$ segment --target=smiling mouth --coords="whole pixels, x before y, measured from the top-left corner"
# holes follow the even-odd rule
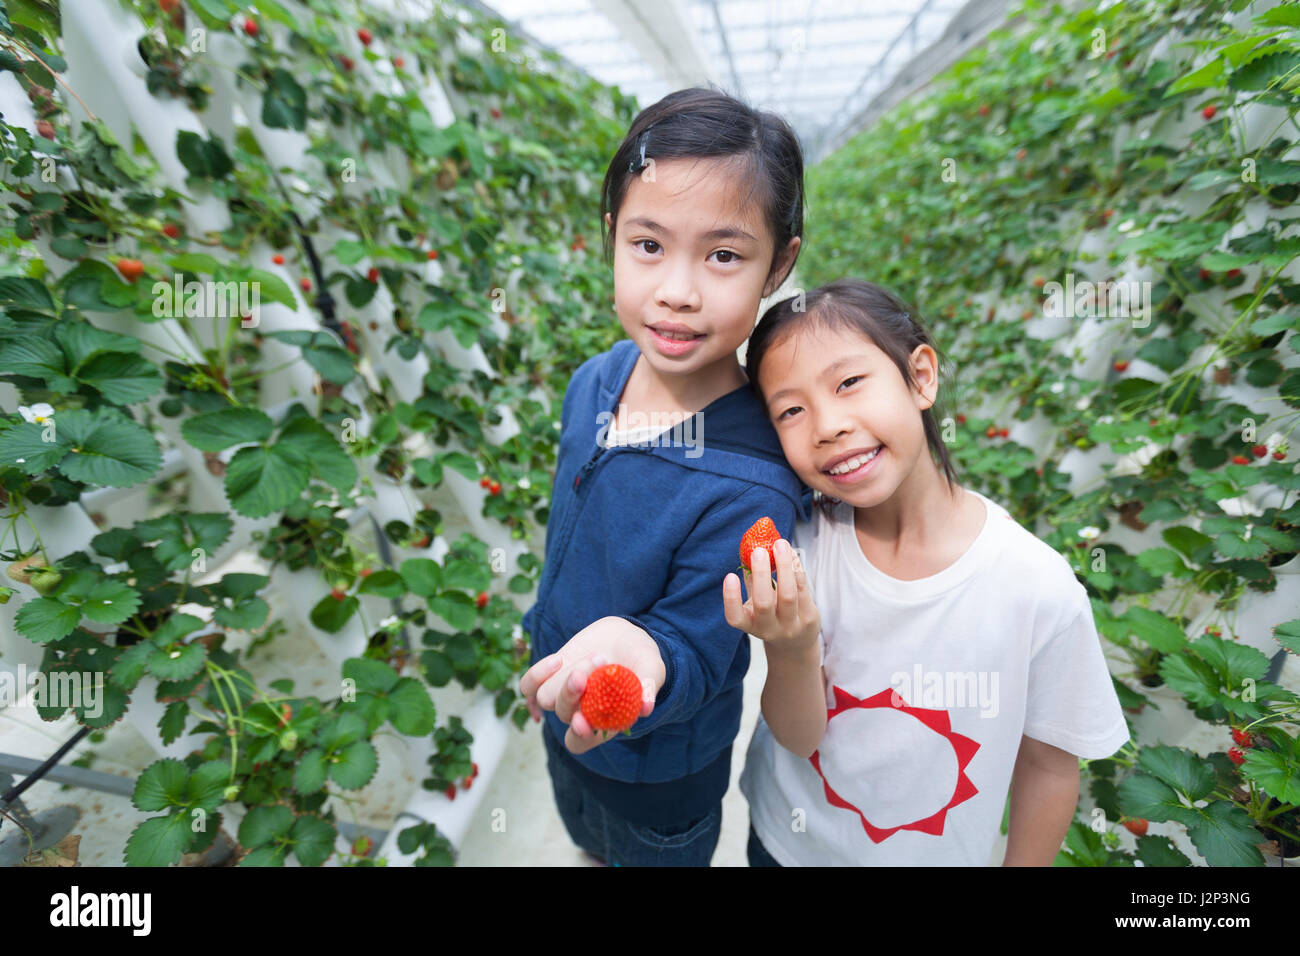
[[[839,463],[831,469],[824,470],[823,474],[838,476],[850,473],[857,470],[876,458],[883,449],[883,444],[870,452],[860,454]]]
[[[654,326],[649,326],[657,335],[670,340],[689,341],[703,337],[703,334],[694,334],[671,331]]]

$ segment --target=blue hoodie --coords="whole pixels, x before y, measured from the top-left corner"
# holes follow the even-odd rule
[[[612,810],[630,820],[651,825],[686,821],[705,814],[725,794],[729,781],[731,746],[739,730],[744,678],[750,659],[748,638],[725,620],[721,585],[727,573],[739,569],[739,539],[757,519],[769,515],[783,538],[791,539],[796,518],[809,520],[812,492],[788,466],[766,411],[748,384],[719,397],[674,433],[636,445],[606,446],[605,436],[640,352],[629,338],[583,363],[574,375],[563,399],[560,443],[538,599],[521,623],[531,636],[533,662],[557,651],[575,634],[600,618],[617,615],[643,628],[657,644],[667,671],[651,716],[639,719],[629,732],[576,757],[562,746],[567,727],[553,711],[545,711],[547,746]]]

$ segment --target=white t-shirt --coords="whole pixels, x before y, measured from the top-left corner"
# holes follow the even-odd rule
[[[768,852],[782,865],[990,865],[1022,734],[1090,760],[1110,756],[1130,736],[1102,652],[1087,594],[1064,558],[986,497],[973,491],[987,506],[985,525],[965,553],[941,572],[908,582],[887,576],[869,562],[856,539],[852,506],[840,502],[829,519],[815,506],[812,521],[796,523],[793,545],[800,548],[819,612],[829,720],[819,750],[803,760],[778,744],[761,717],[750,744],[740,784],[750,806],[751,822]]]

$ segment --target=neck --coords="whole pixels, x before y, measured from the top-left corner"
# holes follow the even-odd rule
[[[890,498],[870,508],[856,507],[854,517],[855,525],[864,535],[882,542],[893,542],[899,547],[906,540],[909,549],[916,547],[923,548],[942,539],[955,525],[965,494],[957,484],[951,487],[926,448],[910,474],[906,476]]]
[[[694,412],[704,408],[719,397],[747,384],[748,380],[733,352],[724,357],[687,375],[662,375],[641,355],[633,374],[640,370],[643,374],[642,385],[638,390],[645,404],[653,406],[659,404]]]

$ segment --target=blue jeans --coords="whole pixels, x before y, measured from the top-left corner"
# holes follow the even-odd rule
[[[751,822],[747,848],[747,856],[750,867],[780,867],[781,865],[769,854],[759,838]]]
[[[585,791],[580,781],[548,751],[547,760],[557,807],[570,836],[581,849],[612,866],[659,866],[708,867],[719,840],[722,811],[721,801],[703,817],[668,825],[645,826],[623,819],[600,803]]]

